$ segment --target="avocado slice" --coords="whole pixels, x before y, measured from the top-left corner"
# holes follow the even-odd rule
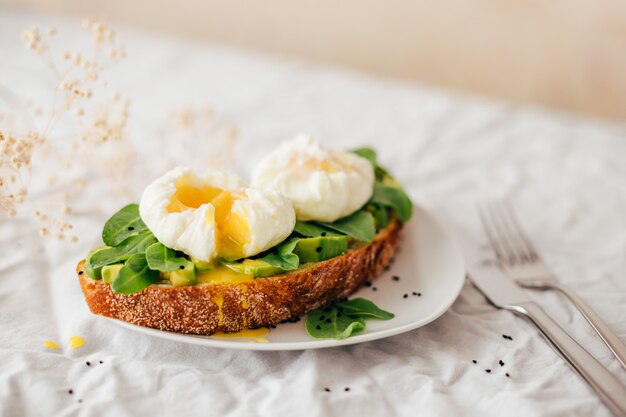
[[[95,253],[105,249],[110,248],[107,246],[103,246],[96,248],[89,252],[85,260],[84,268],[87,274],[93,279],[98,280],[102,278],[102,267],[96,268],[92,268],[90,262],[91,258]]]
[[[124,266],[123,262],[118,264],[108,265],[101,267],[101,277],[103,281],[108,284],[112,284],[115,279],[116,279],[118,275],[120,270]]]
[[[336,257],[348,251],[348,236],[319,236],[321,237],[303,238],[298,242],[293,251],[299,257],[301,262],[317,262]]]
[[[209,271],[214,269],[214,267],[212,263],[199,260],[196,259],[192,257],[191,260],[195,265],[196,272],[200,273]]]
[[[246,259],[241,262],[234,262],[224,261],[223,265],[234,271],[249,275],[253,275],[255,277],[265,277],[280,274],[284,272],[279,268],[275,267],[264,261],[257,259]]]
[[[196,268],[194,263],[188,263],[188,265],[182,269],[177,270],[167,273],[166,273],[171,284],[176,287],[180,286],[193,285],[197,283]]]

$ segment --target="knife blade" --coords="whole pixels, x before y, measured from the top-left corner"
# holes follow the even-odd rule
[[[481,261],[468,265],[468,269],[469,279],[480,292],[493,304],[500,308],[512,307],[516,304],[532,301],[525,291],[518,286],[515,282],[508,278],[505,274],[495,262],[487,260],[488,261]]]

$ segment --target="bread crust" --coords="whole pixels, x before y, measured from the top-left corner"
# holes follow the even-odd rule
[[[80,261],[76,269],[79,281],[87,303],[92,313],[121,320],[141,326],[163,330],[190,334],[209,335],[219,331],[227,333],[277,324],[286,320],[294,319],[315,309],[326,306],[338,299],[350,295],[367,281],[376,278],[392,260],[399,244],[402,223],[394,219],[385,229],[380,230],[372,242],[352,249],[343,255],[282,275],[264,278],[257,278],[252,281],[240,283],[215,283],[176,287],[161,285],[152,285],[140,292],[132,294],[119,294],[112,291],[111,286],[101,281],[90,278],[84,270],[84,260]]]

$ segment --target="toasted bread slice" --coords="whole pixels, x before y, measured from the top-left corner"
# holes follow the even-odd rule
[[[241,283],[214,283],[175,287],[167,285],[152,285],[140,292],[126,295],[113,292],[111,286],[99,280],[93,280],[84,272],[84,260],[77,265],[78,277],[88,305],[93,313],[121,320],[141,326],[182,333],[208,335],[221,331],[228,333],[275,324],[298,317],[310,311],[327,305],[354,292],[367,281],[378,276],[391,261],[398,247],[402,224],[395,219],[384,229],[380,230],[372,242],[352,249],[343,255],[304,267],[286,274],[263,278]]]

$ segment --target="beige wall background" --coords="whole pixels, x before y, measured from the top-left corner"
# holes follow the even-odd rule
[[[318,0],[314,1],[280,0],[253,1],[239,0],[0,0],[0,4],[50,11],[102,17],[140,27],[168,31],[192,37],[219,41],[258,50],[303,58],[321,63],[349,67],[368,72],[505,99],[520,103],[535,103],[620,120],[626,120],[626,0]]]

